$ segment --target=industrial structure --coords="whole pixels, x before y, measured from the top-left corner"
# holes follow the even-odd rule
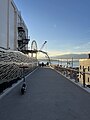
[[[48,41],[45,41],[40,50],[38,50],[36,41],[34,40],[32,41],[31,46],[31,50],[28,49],[28,44],[30,40],[28,36],[28,29],[21,15],[21,13],[17,8],[13,0],[0,0],[0,92],[1,92],[8,87],[9,87],[14,83],[21,79],[23,77],[23,73],[25,75],[29,74],[32,70],[36,69],[38,65],[37,54],[38,52],[42,52],[43,54],[47,55],[47,56],[50,62],[50,59],[47,53],[43,51],[42,50],[44,46],[47,42]]]
[[[19,50],[19,51],[23,50],[27,50],[28,48],[28,41],[29,43],[28,34],[28,30],[26,25],[22,17],[20,12],[17,8],[13,0],[0,0],[0,48],[15,50]]]
[[[0,92],[1,92],[5,89],[10,86],[15,82],[16,82],[21,79],[23,75],[22,76],[22,71],[24,71],[24,73],[25,75],[29,73],[37,67],[37,58],[23,53],[23,51],[27,51],[28,49],[28,44],[30,40],[29,38],[28,40],[28,30],[26,25],[22,17],[20,12],[17,8],[13,0],[0,0]],[[28,67],[24,70],[21,69],[24,67],[26,67],[26,66]]]

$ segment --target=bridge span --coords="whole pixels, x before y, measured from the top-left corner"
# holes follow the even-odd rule
[[[27,88],[25,95],[20,95],[20,88],[22,83],[19,84],[1,99],[0,100],[0,119],[3,120],[89,120],[90,118],[90,94],[85,91],[78,86],[71,82],[66,78],[52,69],[48,67],[42,67],[40,68],[39,68],[33,73],[26,78]]]

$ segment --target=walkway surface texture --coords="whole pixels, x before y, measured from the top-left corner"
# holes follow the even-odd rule
[[[52,69],[48,68],[38,68],[34,73],[27,77],[27,90],[25,94],[26,95],[21,95],[20,92],[21,83],[17,86],[0,100],[0,120],[90,120],[90,94],[85,91],[78,86],[71,82],[67,79]]]

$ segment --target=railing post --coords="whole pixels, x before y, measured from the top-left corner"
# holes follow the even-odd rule
[[[66,68],[66,77],[68,77],[68,70]]]
[[[83,87],[85,87],[85,68],[83,68]]]
[[[72,79],[72,75],[73,73],[71,69],[70,74],[70,79]]]
[[[75,82],[79,82],[77,80],[77,72],[75,72]]]

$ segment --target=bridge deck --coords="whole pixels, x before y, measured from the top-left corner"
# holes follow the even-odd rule
[[[14,89],[1,99],[0,100],[0,119],[3,120],[89,120],[90,118],[90,94],[86,92],[85,91],[74,84],[72,83],[64,77],[52,69],[48,68],[38,68],[34,73],[27,77],[27,92],[22,97],[20,94],[20,88],[21,84],[14,88]]]

